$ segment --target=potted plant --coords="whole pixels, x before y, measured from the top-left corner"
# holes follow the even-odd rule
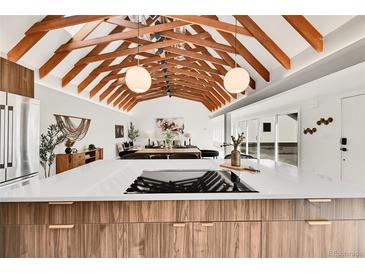
[[[166,130],[164,133],[165,137],[165,144],[167,149],[172,149],[172,144],[174,139],[174,135],[170,130]]]
[[[238,149],[238,148],[243,142],[245,138],[244,135],[244,133],[238,134],[238,137],[236,138],[233,136],[231,136],[232,141],[233,145],[233,149],[231,153],[231,165],[239,167],[241,164],[241,159],[240,152]]]
[[[139,130],[135,128],[135,127],[131,121],[130,126],[128,130],[128,137],[131,141],[132,143],[132,147],[133,145],[133,144],[140,135],[139,134]]]
[[[41,134],[40,145],[40,163],[44,170],[44,174],[46,178],[50,176],[50,171],[55,159],[55,155],[54,151],[56,146],[62,143],[67,137],[67,135],[62,132],[59,128],[57,124],[51,124],[47,129],[47,133],[45,134]]]

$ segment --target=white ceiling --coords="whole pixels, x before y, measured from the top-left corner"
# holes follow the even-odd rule
[[[310,46],[281,16],[263,16],[251,16],[255,21],[278,45],[291,58],[299,54]],[[59,29],[48,33],[29,51],[19,60],[23,64],[35,69],[40,68],[53,54],[56,49],[71,38],[70,32],[65,29]],[[44,16],[0,16],[0,52],[7,53],[23,37],[25,32],[36,22],[41,20]],[[238,38],[263,65],[270,71],[271,71],[281,66],[263,46],[257,42],[254,38],[241,35],[237,35]],[[354,16],[305,16],[317,29],[324,36],[330,33],[351,19]],[[51,72],[49,77],[54,77],[61,79],[74,65],[78,60],[86,55],[92,48],[77,49],[70,54]],[[108,34],[115,26],[103,22],[88,38],[92,38]],[[97,62],[88,65],[71,83],[76,85],[86,78],[91,71],[101,63]],[[248,70],[253,79],[259,79],[261,78],[255,70],[242,58],[238,55],[237,59],[239,64]],[[204,27],[213,37],[218,42],[224,44],[228,43],[213,29],[208,27]],[[97,78],[86,90],[83,94],[86,99],[88,93],[105,74],[105,73]],[[108,52],[113,50],[120,45],[121,41],[117,41],[110,44],[103,52]],[[225,22],[234,23],[234,16],[219,16],[219,19]],[[214,51],[210,50],[214,55],[218,57]],[[77,30],[76,26],[71,32]],[[230,55],[234,58],[234,53]],[[119,58],[119,62],[124,58]]]

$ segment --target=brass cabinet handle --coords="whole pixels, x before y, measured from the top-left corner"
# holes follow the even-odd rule
[[[215,224],[213,223],[201,223],[201,226],[206,227],[211,227]]]
[[[173,227],[185,227],[185,223],[175,223],[174,222]]]
[[[331,199],[324,198],[321,198],[317,199],[309,199],[307,200],[311,203],[330,203],[331,201]]]
[[[70,229],[74,228],[74,225],[49,225],[48,228],[51,229]]]
[[[49,205],[71,205],[75,203],[71,201],[66,201],[64,202],[48,202]]]
[[[312,226],[320,226],[327,225],[331,225],[331,221],[325,220],[310,220],[312,221],[307,221],[308,224]]]

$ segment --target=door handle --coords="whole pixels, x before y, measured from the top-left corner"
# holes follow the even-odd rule
[[[174,222],[173,227],[185,227],[185,223],[175,223]]]
[[[311,220],[309,221],[308,219],[307,223],[311,226],[318,226],[331,225],[331,221],[325,220]]]
[[[340,150],[345,152],[349,150],[348,149],[343,147],[341,148],[340,149]]]
[[[0,105],[0,169],[6,168],[5,167],[5,105]]]
[[[13,127],[14,123],[14,107],[12,106],[8,106],[8,134],[7,156],[7,165],[8,167],[12,167],[13,163],[13,147],[14,131]]]
[[[70,229],[74,228],[74,225],[65,225],[62,224],[58,225],[49,225],[48,228],[51,229]]]
[[[206,227],[213,227],[214,223],[201,223],[201,226]]]

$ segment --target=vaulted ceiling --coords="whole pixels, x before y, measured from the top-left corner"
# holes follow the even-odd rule
[[[331,31],[324,27],[319,31],[305,16],[283,16],[279,18],[283,34],[291,34],[285,38],[297,46],[293,49],[287,42],[284,46],[279,37],[271,37],[272,29],[264,30],[263,25],[259,18],[244,15],[232,16],[225,20],[217,16],[187,16],[167,15],[141,16],[139,27],[135,16],[112,15],[86,15],[72,16],[50,15],[42,18],[27,29],[22,38],[9,48],[6,58],[15,62],[32,53],[46,35],[61,29],[66,30],[73,35],[65,41],[59,39],[55,32],[52,46],[57,48],[44,60],[40,60],[39,75],[41,79],[52,73],[61,74],[61,86],[65,87],[76,81],[78,94],[87,93],[90,98],[97,97],[99,101],[128,112],[139,103],[164,96],[172,96],[199,102],[212,112],[218,109],[241,96],[228,93],[223,87],[223,78],[227,71],[237,65],[245,68],[252,75],[249,87],[254,93],[257,81],[271,82],[270,71],[277,66],[281,66],[283,70],[291,70],[291,58],[303,49],[310,46],[316,52],[321,53],[324,48],[323,32]],[[130,91],[125,83],[124,79],[127,69],[138,64],[138,60],[152,75],[152,87],[141,95]],[[62,63],[68,60],[68,67]],[[139,49],[136,48],[139,40]]]

